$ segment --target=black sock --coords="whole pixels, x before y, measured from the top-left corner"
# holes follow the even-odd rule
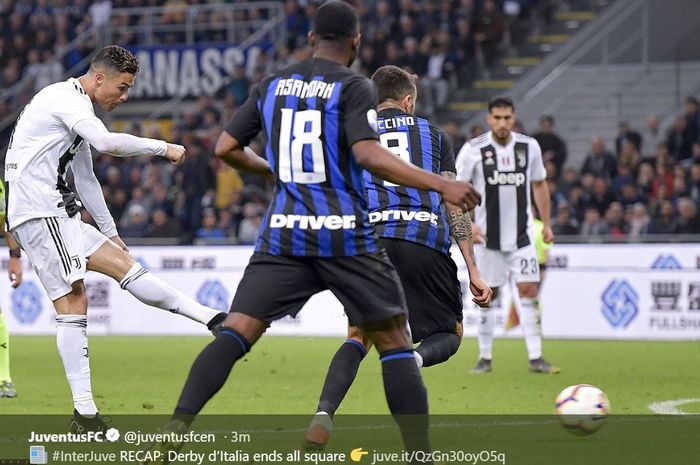
[[[406,450],[412,451],[416,450],[429,451],[428,426],[428,406],[427,393],[424,385],[411,348],[388,351],[381,355],[383,378],[386,397],[391,412],[400,427]]]
[[[442,332],[433,334],[422,340],[420,345],[415,350],[419,353],[423,360],[423,367],[427,367],[444,362],[457,352],[462,339],[456,334],[452,332]]]
[[[210,398],[214,396],[225,383],[235,362],[250,350],[250,344],[237,332],[230,328],[224,327],[214,341],[204,348],[193,364],[174,413],[174,417],[183,420],[189,425]]]
[[[332,360],[328,370],[320,397],[317,412],[322,411],[328,413],[332,418],[349,389],[356,376],[359,366],[366,354],[365,347],[360,343],[352,339],[348,339],[337,351]]]

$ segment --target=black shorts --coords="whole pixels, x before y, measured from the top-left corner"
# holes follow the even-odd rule
[[[450,256],[429,247],[408,241],[398,239],[380,238],[390,259],[396,268],[405,292],[409,313],[409,321],[414,342],[419,342],[431,334],[438,332],[454,332],[456,323],[462,321],[462,296],[460,283],[457,276],[457,266]]]
[[[344,306],[350,325],[357,326],[370,322],[382,320],[407,313],[405,298],[397,272],[384,251],[376,253],[353,256],[324,258],[279,256],[258,252],[254,253],[247,267],[232,302],[231,311],[245,314],[268,323],[289,315],[295,316],[311,296],[328,288]]]

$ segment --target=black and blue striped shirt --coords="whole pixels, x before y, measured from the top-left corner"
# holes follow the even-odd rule
[[[265,155],[276,177],[274,195],[263,220],[256,250],[274,255],[331,257],[356,255],[375,252],[380,249],[377,235],[369,220],[361,169],[351,151],[352,144],[361,140],[378,138],[376,124],[376,90],[372,82],[338,63],[318,58],[311,58],[283,69],[262,81],[224,129],[244,147],[262,130],[266,138]]]
[[[370,222],[376,225],[378,234],[383,237],[406,240],[433,248],[447,254],[451,244],[449,227],[440,193],[396,185],[365,171],[364,176],[370,212]],[[398,109],[388,108],[379,112],[378,125],[381,143],[388,149],[405,160],[425,170],[438,174],[445,171],[455,172],[455,160],[452,142],[445,133],[426,119],[407,114]]]

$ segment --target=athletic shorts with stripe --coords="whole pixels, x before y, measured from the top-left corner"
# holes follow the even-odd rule
[[[72,284],[77,281],[85,278],[87,258],[109,239],[92,226],[81,221],[77,215],[71,218],[54,217],[33,219],[19,225],[12,230],[12,234],[24,251],[47,293],[50,299],[54,301],[71,292]]]
[[[388,319],[394,316],[407,313],[405,297],[399,278],[385,251],[380,252],[359,255],[322,258],[318,257],[300,257],[278,256],[257,252],[252,256],[236,292],[231,307],[231,312],[243,313],[268,323],[289,315],[294,318],[313,294],[329,289],[343,305],[351,325],[359,326],[365,323]]]
[[[540,270],[535,246],[531,244],[511,252],[488,249],[480,243],[475,246],[475,253],[480,272],[482,277],[488,286],[493,287],[501,287],[505,285],[509,277],[512,276],[516,283],[531,282],[540,282],[540,276],[539,274]]]
[[[395,266],[404,289],[409,312],[409,321],[413,342],[418,343],[430,335],[440,332],[454,332],[457,323],[461,323],[463,318],[462,309],[463,305],[461,287],[457,273],[457,266],[450,255],[420,244],[404,240],[382,237],[381,241],[393,265]]]

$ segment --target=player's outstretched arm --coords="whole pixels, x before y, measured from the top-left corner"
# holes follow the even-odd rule
[[[174,144],[167,144],[165,141],[139,137],[124,133],[111,133],[98,117],[82,119],[74,125],[74,130],[93,147],[100,152],[110,154],[119,157],[125,157],[145,155],[163,156],[168,158],[175,163],[181,163],[184,159],[184,147]]]
[[[457,207],[452,204],[445,202],[448,222],[451,234],[458,246],[463,257],[468,270],[470,290],[475,298],[471,299],[479,306],[483,308],[490,306],[492,295],[492,291],[482,278],[478,269],[475,258],[473,245],[472,224],[469,215]],[[455,173],[449,172],[442,172],[443,176],[449,179],[453,179],[456,177]]]
[[[271,169],[267,160],[259,156],[250,148],[241,146],[237,139],[232,136],[227,132],[223,130],[218,139],[215,148],[215,155],[225,163],[234,168],[247,171],[264,176],[271,177],[272,175]]]
[[[481,202],[481,197],[471,184],[461,182],[445,178],[417,167],[403,160],[380,145],[379,141],[372,139],[365,139],[354,143],[351,148],[359,164],[377,176],[394,183],[424,190],[429,190],[439,192],[445,200],[453,204],[464,211],[472,209]]]

